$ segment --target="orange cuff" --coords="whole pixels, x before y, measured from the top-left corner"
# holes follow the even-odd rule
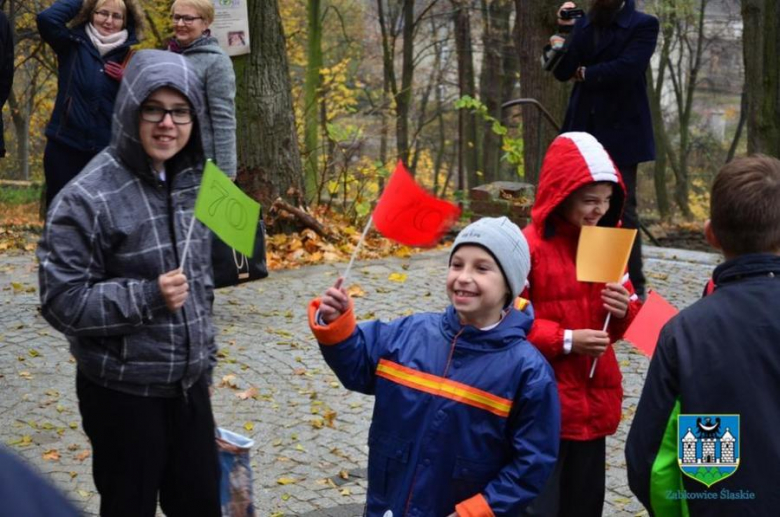
[[[353,308],[353,303],[350,298],[348,310],[328,325],[319,325],[316,320],[316,314],[321,304],[321,298],[316,298],[309,303],[308,314],[309,325],[318,342],[324,345],[335,345],[349,338],[355,330],[356,324]]]
[[[482,494],[478,494],[456,505],[456,510],[458,517],[494,517],[494,514],[487,501]]]
[[[522,297],[518,296],[514,301],[514,308],[520,311],[521,311],[525,310],[528,305],[529,305],[530,301]]]

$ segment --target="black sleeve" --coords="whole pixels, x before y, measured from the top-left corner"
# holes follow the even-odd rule
[[[586,33],[583,28],[585,18],[580,18],[575,25],[571,33],[567,39],[566,50],[563,56],[555,68],[553,74],[557,80],[564,82],[570,80],[574,75],[582,60],[582,53],[586,44]]]

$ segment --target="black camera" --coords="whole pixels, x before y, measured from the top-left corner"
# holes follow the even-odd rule
[[[560,15],[561,20],[571,20],[581,18],[585,15],[584,10],[579,8],[573,8],[561,10]]]

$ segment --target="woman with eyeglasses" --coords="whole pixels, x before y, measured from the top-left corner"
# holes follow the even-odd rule
[[[185,56],[203,84],[207,108],[201,127],[206,157],[212,159],[220,169],[233,179],[236,174],[236,161],[235,75],[231,60],[218,44],[218,40],[210,34],[209,27],[214,20],[215,12],[212,0],[175,0],[172,5],[171,12],[175,35],[168,45],[168,50]]]
[[[40,34],[56,53],[58,61],[58,91],[53,112],[46,130],[47,143],[44,153],[44,171],[46,182],[46,206],[50,207],[57,193],[86,166],[99,151],[108,145],[114,104],[125,65],[131,54],[130,47],[139,42],[144,26],[143,12],[138,0],[57,0],[51,7],[38,14],[37,23]]]

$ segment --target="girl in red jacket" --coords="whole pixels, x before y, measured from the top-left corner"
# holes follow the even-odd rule
[[[621,376],[612,343],[620,339],[641,305],[626,274],[620,283],[601,284],[578,282],[576,278],[576,254],[581,226],[592,225],[614,227],[619,225],[625,198],[625,188],[619,172],[602,146],[591,134],[579,132],[561,134],[551,145],[544,159],[535,203],[532,210],[532,223],[523,230],[530,247],[532,265],[525,296],[531,300],[536,312],[536,318],[529,339],[549,361],[555,371],[562,411],[561,443],[558,464],[546,488],[528,511],[529,515],[560,516],[602,516],[605,488],[605,438],[616,431],[620,420],[622,396]],[[609,312],[612,317],[606,332],[601,330]],[[590,376],[591,367],[598,357],[594,375]]]

